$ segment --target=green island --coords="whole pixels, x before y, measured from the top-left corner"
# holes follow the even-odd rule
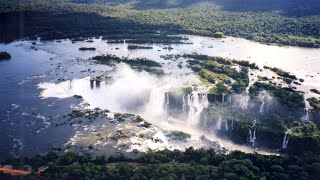
[[[148,71],[146,72],[152,73],[156,75],[163,75],[163,70],[161,69],[162,65],[159,63],[155,61],[144,58],[137,58],[131,59],[124,57],[118,57],[114,55],[108,54],[104,55],[101,55],[90,58],[100,64],[108,65],[112,65],[120,63],[125,63],[129,65],[133,68],[140,71],[143,70]]]
[[[94,51],[97,49],[93,47],[82,47],[78,49],[81,51]]]
[[[316,89],[311,89],[310,91],[312,92],[320,95],[320,91]]]
[[[0,60],[7,60],[11,59],[11,55],[9,53],[5,52],[0,52]]]
[[[142,46],[132,45],[128,45],[127,49],[130,50],[144,49],[153,49],[153,47],[147,46]]]

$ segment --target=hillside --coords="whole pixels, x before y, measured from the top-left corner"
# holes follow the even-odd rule
[[[77,0],[71,1],[65,0],[43,1],[11,1],[9,2],[1,0],[0,3],[2,5],[1,12],[1,23],[3,27],[1,33],[1,41],[10,41],[20,37],[47,34],[53,31],[61,33],[61,36],[53,35],[57,38],[69,37],[80,29],[80,36],[88,36],[105,35],[105,33],[110,33],[109,29],[115,29],[122,31],[131,30],[136,32],[136,29],[130,27],[134,24],[139,27],[146,26],[150,29],[155,31],[164,29],[171,33],[184,33],[211,36],[218,31],[231,36],[237,36],[260,42],[307,47],[320,47],[320,19],[318,15],[306,16],[315,12],[320,3],[310,0],[310,4],[305,2],[300,4],[292,0],[292,7],[279,4],[271,3],[266,6],[261,0],[261,4],[251,3],[245,3],[246,8],[242,8],[241,1],[209,1],[211,2],[190,0],[184,1],[135,1],[127,0],[123,1],[105,0]],[[77,17],[82,16],[91,19],[100,19],[103,21],[76,21],[75,13]],[[63,24],[73,24],[72,29],[67,29],[68,27]],[[128,24],[128,26],[119,26],[120,23]],[[110,23],[111,19],[119,23]],[[290,16],[287,14],[292,14],[297,16]],[[20,32],[21,28],[25,31]],[[17,30],[17,33],[11,30]]]

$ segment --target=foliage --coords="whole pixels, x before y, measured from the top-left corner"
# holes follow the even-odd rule
[[[314,97],[307,99],[311,107],[312,107],[317,111],[319,111],[320,109],[320,100]]]
[[[281,69],[275,67],[271,68],[273,67],[264,66],[265,69],[269,69],[274,72],[278,75],[282,77],[291,79],[296,80],[297,80],[297,77],[295,75],[291,75],[291,74]]]
[[[253,68],[257,68],[256,64],[243,61],[231,60],[227,58],[219,57],[212,57],[205,55],[201,55],[195,53],[191,54],[184,54],[183,57],[193,59],[195,60],[189,60],[188,62],[192,69],[200,75],[204,79],[213,84],[217,82],[220,83],[231,84],[231,78],[236,81],[231,85],[233,92],[240,94],[244,92],[249,83],[248,71],[248,67]],[[233,63],[239,64],[242,66],[239,71],[236,70]]]
[[[261,90],[265,90],[269,92],[277,98],[281,103],[285,104],[290,108],[300,108],[300,109],[305,107],[304,98],[302,94],[290,88],[283,88],[259,82],[256,82],[249,90],[250,94],[252,94],[256,96]]]
[[[128,0],[123,1],[103,0],[90,1],[92,3],[82,3],[89,1],[48,0],[28,0],[21,2],[16,0],[10,1],[1,0],[0,19],[5,26],[1,35],[1,41],[8,41],[22,37],[39,35],[48,39],[81,37],[122,34],[126,35],[133,34],[154,34],[158,31],[173,33],[185,33],[201,35],[212,36],[217,32],[222,32],[226,35],[237,36],[260,42],[276,44],[309,47],[320,47],[319,20],[319,13],[311,13],[315,16],[303,16],[310,13],[309,9],[313,12],[318,12],[319,2],[314,2],[316,0],[307,0],[312,2],[302,3],[294,2],[295,11],[290,11],[290,17],[285,13],[287,9],[282,12],[277,11],[276,6],[269,6],[269,3],[259,1],[259,3],[246,2],[248,6],[242,6],[241,0],[231,0],[239,2],[229,2],[225,3],[219,0],[210,1],[180,0],[171,0],[161,1],[155,0],[147,1],[143,0],[137,1]],[[22,24],[26,30],[21,34],[19,30]],[[18,21],[22,11],[23,17],[23,21]],[[269,11],[259,11],[267,7],[270,8]],[[284,4],[272,2],[274,4]],[[222,8],[217,7],[222,4]]]
[[[108,54],[104,55],[101,55],[90,58],[98,63],[107,65],[111,66],[123,62],[121,63],[125,63],[129,65],[133,68],[139,71],[144,70],[148,72],[156,75],[160,75],[164,74],[163,70],[161,69],[162,65],[159,63],[155,61],[144,58],[138,58],[130,59],[126,57],[118,57],[114,55]]]
[[[320,95],[320,91],[316,89],[311,89],[310,91],[312,92]]]
[[[191,87],[184,87],[186,88],[182,88],[183,93],[186,94],[191,94],[193,92],[193,88]]]
[[[173,131],[169,134],[165,136],[172,138],[170,139],[181,141],[185,141],[185,140],[190,138],[192,136],[189,134],[185,133],[181,131]]]
[[[320,139],[320,131],[316,126],[314,123],[310,122],[308,123],[304,123],[303,125],[297,126],[292,129],[292,134],[291,134],[292,136],[303,137],[312,137],[318,139]]]
[[[92,56],[92,60],[96,60],[98,62],[102,64],[107,64],[109,65],[111,61],[114,61],[118,63],[123,62],[128,64],[132,66],[138,66],[155,67],[161,67],[163,66],[159,63],[151,60],[149,60],[145,58],[141,58],[129,59],[125,57],[123,57],[121,58],[114,55],[107,54],[105,55],[101,55],[93,57]]]
[[[212,35],[214,38],[221,38],[225,37],[223,33],[221,32],[217,32]]]
[[[233,60],[233,62],[239,65],[253,69],[259,69],[259,67],[254,63],[250,63],[249,61],[245,61]]]
[[[215,87],[211,88],[209,92],[209,95],[219,95],[228,94],[229,92],[227,87],[220,83],[218,83]]]
[[[130,50],[144,49],[153,49],[153,47],[147,46],[142,46],[132,45],[128,45],[127,49]]]
[[[22,163],[30,165],[35,169],[41,166],[48,166],[47,170],[40,174],[33,173],[25,178],[34,179],[128,179],[216,179],[281,179],[285,178],[296,179],[318,179],[320,159],[318,155],[310,154],[306,154],[302,156],[267,156],[256,154],[248,154],[236,151],[232,152],[227,155],[216,154],[213,149],[196,149],[189,147],[184,152],[176,150],[171,151],[166,150],[142,153],[137,159],[133,159],[122,156],[112,156],[107,159],[103,156],[99,156],[94,158],[89,155],[78,155],[74,152],[70,151],[61,156],[58,156],[52,152],[45,155],[39,155],[30,159],[25,158],[24,161],[17,159],[10,159],[3,163],[8,164],[18,164]],[[0,177],[4,176],[0,173]]]

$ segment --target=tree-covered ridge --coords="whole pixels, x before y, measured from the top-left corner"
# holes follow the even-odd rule
[[[134,159],[123,157],[125,156],[111,157],[107,158],[103,156],[95,157],[88,155],[81,156],[72,151],[68,152],[61,156],[56,155],[55,153],[51,152],[44,156],[38,155],[30,159],[14,159],[8,160],[4,163],[13,165],[17,168],[22,165],[27,164],[33,167],[36,172],[39,167],[44,167],[45,171],[38,174],[35,172],[24,178],[31,179],[258,179],[317,179],[320,171],[320,160],[319,156],[310,153],[303,156],[267,156],[256,154],[247,154],[236,151],[226,155],[215,154],[214,150],[210,149],[200,149],[196,150],[191,147],[182,152],[177,150],[172,151],[166,150],[155,152],[142,153],[138,158]],[[1,178],[11,178],[8,175],[0,174]]]
[[[96,3],[101,4],[106,4],[116,6],[121,5],[125,5],[132,8],[139,9],[153,9],[176,8],[187,7],[191,5],[203,2],[209,2],[216,5],[223,10],[242,12],[246,11],[250,11],[254,12],[259,11],[273,11],[277,10],[288,16],[299,16],[314,15],[319,14],[320,5],[319,1],[315,0],[306,0],[302,1],[296,0],[68,0],[75,3],[83,3],[92,4]]]
[[[23,16],[25,21],[26,33],[35,35],[50,31],[59,31],[65,34],[69,32],[59,24],[70,24],[70,20],[74,25],[72,31],[78,31],[78,29],[85,29],[95,35],[106,35],[104,28],[126,31],[135,30],[132,24],[139,26],[148,26],[148,29],[161,30],[165,30],[172,33],[186,33],[212,36],[217,32],[222,32],[227,35],[243,37],[252,40],[265,43],[270,43],[308,47],[320,47],[320,20],[319,16],[307,16],[301,17],[287,16],[275,11],[268,11],[264,12],[258,11],[225,11],[218,7],[212,2],[190,2],[188,6],[178,6],[173,8],[136,10],[125,5],[127,1],[116,2],[121,6],[111,6],[110,3],[96,3],[90,4],[76,3],[67,0],[41,1],[8,2],[1,0],[1,5],[0,12],[9,12],[34,11]],[[109,21],[89,22],[71,21],[69,17],[73,17],[75,12],[79,16],[102,16],[95,19],[105,19],[114,18],[115,24]],[[1,13],[2,22],[4,29],[15,21],[8,22],[7,17],[13,14]],[[47,19],[53,19],[53,24],[48,26],[46,22],[38,22],[38,18]],[[126,28],[118,26],[116,22],[123,23],[129,25]],[[50,14],[64,14],[65,17],[57,17]],[[29,25],[37,26],[37,29],[28,28]],[[40,12],[48,12],[44,14],[37,14]],[[101,25],[101,29],[96,27]],[[155,1],[147,1],[150,3]],[[85,32],[83,35],[89,34]],[[67,12],[72,14],[65,14]],[[32,31],[32,33],[27,32]]]

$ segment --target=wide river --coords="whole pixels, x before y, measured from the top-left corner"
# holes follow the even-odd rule
[[[172,54],[194,53],[226,57],[255,62],[260,68],[265,65],[280,68],[292,73],[305,80],[298,89],[314,96],[309,90],[313,88],[320,89],[320,49],[289,47],[271,46],[254,42],[239,38],[228,37],[224,39],[214,39],[206,37],[187,35],[191,44],[172,45],[172,50],[162,49],[169,46],[156,44],[152,45],[153,49],[131,51],[127,49],[127,44],[109,44],[100,39],[94,39],[94,43],[84,42],[73,43],[69,40],[55,41],[36,41],[36,46],[29,41],[17,41],[4,45],[0,44],[0,51],[9,52],[12,56],[11,61],[0,61],[0,70],[2,74],[0,78],[0,118],[1,123],[0,130],[0,160],[11,155],[31,155],[45,152],[53,146],[58,146],[68,141],[76,132],[72,127],[64,126],[55,127],[52,123],[57,123],[63,119],[62,115],[69,113],[72,107],[79,105],[80,100],[73,98],[62,99],[58,98],[42,98],[39,84],[56,82],[58,80],[78,80],[90,76],[96,76],[112,69],[107,66],[97,65],[88,60],[91,57],[106,53],[133,58],[142,57],[154,60],[162,63],[165,72],[176,78],[176,83],[181,79],[198,79],[194,76],[185,75],[192,71],[187,68],[177,68],[177,64],[181,61],[171,61],[160,58],[161,55]],[[64,96],[69,89],[64,89],[58,96],[56,92],[49,93],[48,97],[55,97]],[[95,47],[97,51],[79,51],[79,47]],[[90,101],[95,102],[100,97],[96,96]],[[182,60],[183,65],[187,63]]]

